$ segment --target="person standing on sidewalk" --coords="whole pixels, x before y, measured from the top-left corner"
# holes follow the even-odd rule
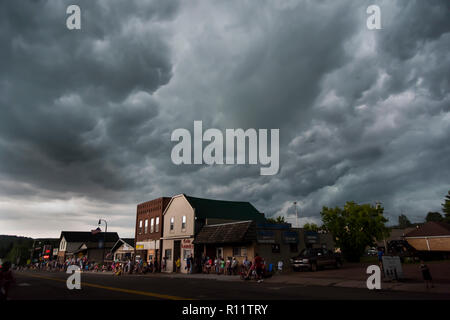
[[[0,270],[0,301],[6,301],[8,297],[8,293],[11,286],[11,285],[15,283],[15,279],[10,269],[11,267],[11,263],[7,261],[3,263],[2,267]]]
[[[239,273],[237,272],[238,266],[238,262],[234,256],[231,263],[231,267],[232,273],[233,275],[237,275]]]
[[[185,271],[186,269],[188,274],[189,273],[190,275],[191,271],[191,259],[190,255],[189,255],[186,260],[186,262]]]
[[[383,270],[383,262],[382,258],[384,254],[384,250],[382,248],[378,248],[378,252],[377,253],[379,265],[380,269]]]
[[[281,260],[279,261],[278,262],[278,272],[281,273],[282,273],[283,267],[283,261]]]
[[[254,261],[253,265],[255,266],[256,275],[256,279],[260,282],[264,279],[262,279],[263,273],[263,259],[257,254],[259,253],[255,253]]]
[[[420,263],[420,269],[422,273],[422,276],[426,285],[427,290],[429,287],[429,283],[431,286],[431,288],[434,288],[434,285],[433,285],[431,273],[429,267],[425,264],[423,260],[421,260]]]
[[[194,259],[192,255],[191,254],[188,258],[190,262],[189,273],[191,274],[193,273],[194,263]]]

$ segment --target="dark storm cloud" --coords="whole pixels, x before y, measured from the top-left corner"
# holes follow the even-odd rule
[[[119,1],[77,1],[82,9],[82,30],[71,32],[65,26],[65,9],[72,2],[64,1],[54,1],[12,2],[2,2],[2,27],[1,40],[4,45],[2,52],[1,100],[2,112],[0,127],[2,142],[2,172],[22,181],[35,183],[44,188],[83,191],[87,183],[93,182],[106,188],[117,189],[132,184],[132,177],[120,171],[133,161],[123,157],[123,148],[127,148],[141,135],[136,132],[158,114],[158,105],[150,94],[169,81],[171,74],[170,50],[163,36],[164,30],[160,24],[172,20],[177,8],[177,2],[167,0],[159,6],[153,2],[131,1],[126,3]],[[133,157],[133,149],[128,153]]]
[[[392,223],[401,212],[419,221],[429,211],[437,211],[450,182],[449,111],[450,30],[448,1],[286,1],[192,1],[180,4],[174,1],[77,1],[82,9],[82,30],[72,32],[65,28],[67,1],[5,1],[0,4],[0,39],[2,43],[0,85],[0,201],[4,209],[0,211],[4,229],[45,234],[45,227],[37,222],[35,229],[22,226],[26,215],[18,204],[22,201],[44,218],[53,221],[53,228],[87,228],[86,223],[107,212],[115,227],[132,236],[136,203],[156,197],[181,193],[224,199],[250,201],[268,215],[285,215],[293,223],[293,201],[298,201],[301,221],[318,221],[321,206],[343,205],[348,200],[373,203],[381,200]],[[280,128],[280,173],[274,176],[259,176],[259,166],[175,166],[170,160],[170,133],[177,128],[193,129],[193,120],[203,120],[203,128]],[[366,7],[374,3],[381,7],[383,30],[369,31],[366,27]]]

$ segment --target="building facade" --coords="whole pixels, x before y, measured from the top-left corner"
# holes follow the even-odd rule
[[[195,261],[200,261],[204,251],[204,246],[195,242],[195,237],[205,225],[214,224],[225,221],[229,222],[250,220],[262,222],[265,221],[264,215],[260,212],[248,202],[241,202],[217,200],[197,198],[181,194],[172,198],[164,212],[162,251],[163,264],[165,267],[162,271],[171,272],[176,271],[176,262],[179,257],[181,264],[180,272],[185,273],[189,271],[185,269],[187,257],[192,256]]]
[[[334,243],[330,234],[320,234],[316,232],[311,232],[298,228],[292,228],[291,224],[285,223],[276,224],[266,223],[258,223],[254,221],[243,221],[241,222],[235,222],[210,225],[205,225],[195,237],[194,242],[205,257],[212,258],[219,257],[225,259],[230,259],[234,257],[241,264],[246,257],[249,260],[253,260],[256,254],[263,258],[267,265],[277,266],[279,261],[282,261],[285,268],[289,268],[290,259],[298,255],[302,249],[315,247],[320,248],[334,249]]]
[[[161,240],[163,233],[163,212],[167,206],[171,198],[167,197],[162,197],[136,205],[137,206],[135,237],[136,259],[142,259],[148,262],[156,260],[160,261],[160,256]]]
[[[117,232],[101,232],[93,234],[92,232],[74,231],[62,231],[60,237],[58,256],[58,261],[62,263],[68,258],[76,258],[87,257],[91,262],[98,263],[102,263],[107,254],[112,248],[119,238]]]
[[[113,261],[118,262],[128,262],[128,260],[133,260],[134,258],[135,242],[134,244],[135,239],[131,238],[120,238],[116,243],[111,250],[111,253]]]

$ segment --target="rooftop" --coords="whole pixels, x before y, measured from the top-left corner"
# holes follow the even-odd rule
[[[92,234],[92,232],[86,231],[62,231],[59,239],[65,238],[67,242],[97,242],[100,240],[104,240],[107,242],[116,242],[119,238],[117,232],[107,232],[105,235],[105,232],[100,232],[96,234]]]
[[[442,222],[428,222],[416,228],[416,229],[406,234],[405,237],[415,237],[438,236],[450,236],[450,224]]]
[[[248,242],[256,239],[256,231],[255,233],[256,226],[253,221],[242,221],[240,222],[226,223],[214,225],[205,225],[200,231],[196,237],[194,243],[201,244],[224,243],[239,243]]]
[[[247,202],[216,200],[192,197],[185,195],[185,197],[190,204],[195,210],[196,217],[201,218],[210,218],[232,220],[251,220],[259,222],[265,222],[266,220],[263,214],[258,211],[251,203]]]

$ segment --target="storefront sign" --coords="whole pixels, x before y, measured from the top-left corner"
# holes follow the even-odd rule
[[[192,249],[194,248],[194,244],[192,243],[192,239],[183,239],[181,244],[181,248],[186,249]]]
[[[298,233],[294,231],[284,231],[282,235],[284,243],[298,243]]]
[[[149,241],[137,242],[136,245],[136,250],[152,250],[159,249],[159,245],[160,241],[158,240],[151,240]]]
[[[310,244],[316,244],[320,242],[320,238],[318,233],[313,231],[306,231],[304,236],[305,240],[305,243]]]
[[[257,241],[260,243],[275,243],[274,233],[273,231],[263,230],[259,230],[257,233]]]

